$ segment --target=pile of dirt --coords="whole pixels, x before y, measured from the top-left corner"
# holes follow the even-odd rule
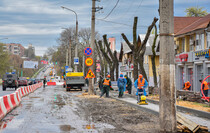
[[[124,132],[128,133],[139,132],[144,133],[152,132],[150,133],[157,132],[159,128],[158,117],[138,109],[134,108],[123,103],[110,98],[91,98],[81,97],[78,99],[79,103],[79,107],[78,111],[82,113],[82,111],[84,116],[88,121],[92,121],[96,123],[104,123],[112,125],[116,128],[112,129],[108,129],[104,130],[105,133],[109,133],[114,132],[112,133]]]

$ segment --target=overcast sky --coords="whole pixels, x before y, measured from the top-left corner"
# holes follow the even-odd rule
[[[42,55],[48,47],[57,45],[57,41],[56,41],[63,29],[60,28],[72,27],[75,26],[75,15],[71,12],[67,10],[63,10],[60,6],[64,6],[76,11],[78,15],[79,28],[86,28],[90,27],[91,23],[91,0],[0,0],[0,37],[0,41],[4,43],[19,43],[26,47],[30,43],[34,45],[36,50],[36,55]],[[105,19],[107,21],[111,21],[123,24],[116,24],[99,20],[96,20],[96,29],[101,35],[106,34],[110,37],[115,37],[117,41],[116,49],[120,49],[120,41],[123,41],[121,37],[121,33],[125,33],[131,41],[132,39],[132,32],[133,16],[139,16],[138,27],[138,33],[141,34],[145,33],[148,25],[150,25],[154,17],[158,17],[158,5],[159,0],[119,0],[119,3],[110,16]],[[210,13],[210,0],[174,0],[174,16],[186,16],[185,9],[189,7],[196,6],[204,7]],[[96,6],[103,6],[103,10],[96,13],[96,19],[102,19],[111,11],[115,4],[116,4],[117,0],[101,0],[101,2],[96,2]],[[1,39],[5,37],[9,39],[1,40]]]

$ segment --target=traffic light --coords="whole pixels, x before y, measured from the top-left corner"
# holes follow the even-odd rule
[[[55,63],[57,66],[57,61]]]

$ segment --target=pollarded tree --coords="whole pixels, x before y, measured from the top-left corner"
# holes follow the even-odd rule
[[[138,79],[138,63],[140,67],[140,72],[144,77],[147,81],[147,76],[145,71],[143,63],[144,59],[144,55],[146,50],[146,44],[149,38],[151,31],[155,24],[158,20],[157,18],[154,18],[152,23],[148,28],[147,32],[143,41],[142,42],[140,37],[139,35],[137,40],[137,25],[138,17],[134,17],[133,32],[133,44],[129,43],[131,42],[129,41],[124,33],[121,34],[123,38],[131,50],[132,50],[134,62],[133,65],[134,63],[134,80]]]

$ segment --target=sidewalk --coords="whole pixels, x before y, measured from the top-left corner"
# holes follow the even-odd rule
[[[155,104],[148,102],[148,105],[139,105],[137,104],[137,100],[134,98],[126,96],[126,95],[122,98],[118,98],[118,94],[116,93],[111,92],[111,96],[115,99],[125,102],[132,105],[140,108],[146,111],[150,111],[149,112],[154,114],[157,115],[159,114],[159,105],[157,104]],[[194,115],[192,115],[188,113],[184,113],[177,111],[178,112],[183,116],[190,120],[195,122],[196,123],[200,125],[207,126],[209,131],[210,131],[210,120],[208,119],[198,117]]]

